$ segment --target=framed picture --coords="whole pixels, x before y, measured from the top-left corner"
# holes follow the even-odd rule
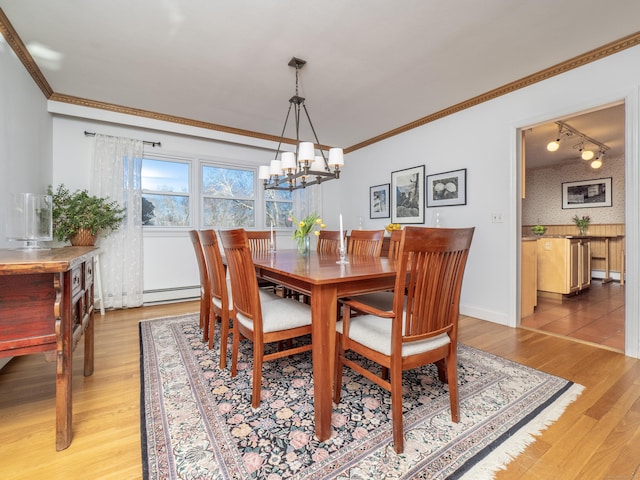
[[[390,200],[389,196],[390,188],[390,184],[384,184],[370,187],[370,219],[379,218],[390,218]]]
[[[566,209],[604,207],[612,207],[612,177],[605,178],[562,183],[562,208]]]
[[[461,205],[466,205],[467,200],[466,195],[466,169],[457,170],[430,175],[426,177],[427,191],[427,207],[437,207]]]
[[[401,223],[405,224],[416,223],[424,223],[424,185],[425,165],[415,167],[398,171],[392,172],[391,177],[391,191],[392,199],[391,206],[392,210],[391,219],[392,223]]]

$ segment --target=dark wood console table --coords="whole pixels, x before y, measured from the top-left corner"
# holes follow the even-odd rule
[[[93,350],[93,322],[94,300],[93,286],[94,268],[93,260],[98,251],[95,247],[65,247],[46,250],[12,250],[0,249],[0,358],[42,352],[51,352],[56,358],[56,450],[64,450],[71,444],[72,434],[72,352],[84,332],[84,376],[93,374],[94,355]]]

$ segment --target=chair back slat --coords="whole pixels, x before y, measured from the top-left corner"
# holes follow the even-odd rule
[[[352,230],[348,243],[347,252],[352,255],[362,255],[379,257],[381,253],[384,235],[384,230]]]
[[[208,279],[205,261],[203,251],[200,240],[199,234],[197,230],[189,230],[189,236],[193,246],[197,262],[201,287],[201,289],[206,290],[208,289]]]
[[[324,230],[320,230],[319,233],[317,247],[317,253],[322,254],[333,254],[338,255],[340,247],[340,231]]]
[[[204,256],[208,274],[210,279],[211,292],[211,296],[218,299],[223,309],[229,310],[229,293],[227,289],[226,273],[226,269],[223,262],[219,244],[214,230],[209,229],[200,231],[200,241],[204,252]]]
[[[455,340],[459,310],[459,302],[464,272],[473,234],[475,228],[450,229],[415,227],[406,227],[400,241],[398,273],[396,280],[395,292],[400,292],[394,300],[394,308],[398,318],[403,318],[402,322],[395,322],[392,335],[399,349],[403,343],[421,340],[447,332]],[[406,307],[403,293],[406,293]],[[406,276],[399,273],[407,272]]]
[[[232,294],[235,310],[253,323],[253,329],[256,334],[262,335],[261,308],[257,278],[247,233],[243,228],[218,232],[223,245],[232,288]]]
[[[268,254],[271,237],[271,233],[268,229],[267,231],[246,231],[247,238],[251,252],[255,254]],[[275,247],[275,235],[274,237],[274,249]]]
[[[402,233],[402,230],[392,230],[390,236],[389,245],[388,258],[396,260],[398,256],[399,250],[400,241]]]

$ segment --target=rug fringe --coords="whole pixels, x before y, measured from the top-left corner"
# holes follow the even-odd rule
[[[508,464],[524,451],[530,445],[535,441],[537,437],[561,416],[569,405],[575,401],[582,393],[584,389],[583,385],[574,384],[556,400],[553,404],[527,424],[527,428],[522,428],[481,461],[463,475],[460,480],[493,480],[497,471],[506,470]]]

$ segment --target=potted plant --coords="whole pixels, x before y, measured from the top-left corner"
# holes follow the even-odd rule
[[[73,193],[61,183],[54,192],[50,185],[47,193],[52,196],[52,210],[53,236],[60,241],[70,241],[72,245],[94,245],[96,237],[99,233],[108,234],[119,227],[124,217],[125,209],[120,207],[116,201],[110,201],[106,198],[89,195],[88,190],[77,190]]]

